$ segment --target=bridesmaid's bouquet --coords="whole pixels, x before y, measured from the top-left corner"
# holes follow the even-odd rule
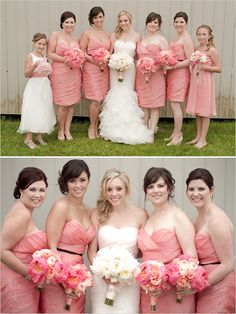
[[[175,53],[171,50],[162,50],[157,54],[156,59],[157,64],[160,64],[162,66],[175,66],[178,61],[175,56]],[[166,74],[166,70],[164,70],[164,74]]]
[[[64,54],[65,60],[69,66],[76,68],[80,68],[81,66],[85,61],[86,60],[84,52],[80,49],[75,47],[73,48],[68,48],[65,52]]]
[[[111,55],[108,66],[118,72],[118,80],[119,82],[123,82],[123,72],[131,68],[131,67],[133,63],[133,58],[126,54],[122,53],[115,53]]]
[[[157,65],[156,60],[155,62],[152,58],[146,57],[142,57],[144,58],[139,59],[137,63],[137,67],[142,74],[144,74],[145,78],[145,82],[148,83],[151,75],[151,73],[153,73],[157,71]]]
[[[138,264],[137,260],[131,255],[127,249],[118,247],[105,247],[97,252],[97,254],[93,261],[93,265],[91,267],[92,270],[96,275],[109,281],[107,294],[104,303],[110,306],[113,306],[115,298],[115,296],[119,286],[124,285],[131,284],[134,278],[134,272]]]
[[[67,266],[68,271],[68,275],[66,279],[62,282],[62,284],[65,290],[66,296],[66,300],[65,309],[70,311],[70,307],[73,299],[78,298],[82,295],[85,294],[86,290],[87,287],[91,287],[93,283],[92,280],[92,275],[88,269],[85,264],[77,264],[75,265],[71,265]]]
[[[166,265],[168,273],[168,282],[176,287],[177,291],[177,295],[176,302],[181,304],[182,300],[182,297],[178,295],[178,291],[183,290],[187,291],[194,290],[199,292],[202,291],[208,282],[208,277],[207,273],[203,267],[199,266],[199,262],[197,259],[184,255],[182,255],[176,258],[170,263]]]
[[[52,68],[50,64],[50,63],[47,62],[47,58],[43,58],[38,65],[34,71],[35,72],[41,75],[46,77],[52,73]]]
[[[43,250],[38,250],[34,252],[32,256],[33,258],[29,265],[28,269],[28,273],[34,283],[37,284],[38,289],[40,290],[47,284],[54,280],[58,283],[62,282],[67,278],[68,274],[67,267],[63,264],[59,255],[51,250],[47,249],[41,249]]]
[[[141,288],[145,290],[146,294],[148,294],[149,292],[150,297],[151,311],[154,312],[156,311],[156,299],[158,295],[162,290],[169,289],[170,287],[168,283],[167,282],[168,279],[167,272],[165,265],[163,263],[156,261],[145,261],[138,266],[135,272],[135,278],[139,284]]]
[[[206,64],[208,63],[208,59],[206,54],[197,50],[194,52],[193,52],[190,58],[190,63],[191,65],[200,64]],[[196,74],[198,77],[199,73],[199,67],[197,67],[197,71]]]
[[[105,66],[108,64],[109,60],[110,54],[108,50],[102,47],[103,48],[99,48],[93,51],[92,54],[91,54],[94,60],[99,63],[99,64],[101,71],[104,71]]]

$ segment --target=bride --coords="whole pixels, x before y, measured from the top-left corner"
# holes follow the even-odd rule
[[[143,227],[147,219],[147,215],[144,209],[132,205],[128,200],[130,193],[130,184],[129,179],[126,173],[115,169],[108,169],[103,177],[101,184],[100,196],[97,202],[97,208],[92,215],[92,222],[95,226],[97,231],[97,235],[90,243],[88,250],[88,256],[90,263],[92,263],[98,249],[106,247],[119,247],[126,248],[135,258],[138,252],[137,239],[139,229]],[[137,283],[133,281],[131,285],[117,286],[117,291],[113,306],[104,304],[108,286],[108,282],[101,278],[98,278],[94,273],[93,277],[94,281],[94,285],[91,289],[91,299],[92,313],[116,313],[131,314],[139,313],[139,300],[140,296],[139,287]]]
[[[143,112],[138,105],[137,96],[134,90],[135,78],[135,65],[133,61],[131,68],[123,72],[123,82],[118,82],[118,73],[116,70],[110,69],[110,89],[102,105],[102,111],[99,116],[100,120],[100,136],[107,140],[128,144],[136,144],[149,143],[153,142],[153,135],[151,131],[147,129],[143,122]],[[136,51],[136,45],[140,40],[140,35],[131,29],[132,19],[132,15],[126,11],[122,11],[118,14],[116,31],[111,36],[112,47],[111,51],[115,53],[121,53],[126,54],[133,58]]]

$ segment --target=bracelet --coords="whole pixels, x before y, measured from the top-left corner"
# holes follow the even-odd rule
[[[23,278],[26,280],[32,280],[32,278],[29,274]]]

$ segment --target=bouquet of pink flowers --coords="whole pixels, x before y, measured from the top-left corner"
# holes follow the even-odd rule
[[[65,58],[65,61],[72,67],[76,68],[80,68],[83,63],[84,63],[86,59],[85,58],[84,52],[80,49],[75,47],[76,48],[70,48],[66,50],[64,54]]]
[[[43,58],[38,65],[34,71],[35,72],[41,74],[41,75],[46,77],[52,73],[52,68],[50,64],[50,63],[47,62],[47,58]]]
[[[108,285],[108,289],[106,297],[104,303],[110,306],[113,306],[115,298],[118,287],[125,284],[129,284],[133,281],[134,277],[134,272],[138,264],[137,260],[131,255],[127,249],[120,247],[105,247],[97,252],[97,254],[93,261],[93,265],[91,267],[92,271],[99,277],[109,280],[110,284]]]
[[[108,50],[102,47],[103,48],[99,48],[93,51],[92,54],[91,54],[94,60],[99,63],[99,64],[101,71],[104,71],[105,66],[108,64],[109,60],[110,54]]]
[[[135,272],[135,278],[139,284],[141,288],[145,290],[146,294],[149,293],[150,297],[151,311],[154,312],[156,311],[156,298],[158,294],[158,292],[170,288],[169,284],[167,282],[168,277],[167,275],[167,271],[164,264],[160,262],[156,261],[145,261],[138,266]]]
[[[111,55],[109,62],[109,67],[116,70],[118,73],[118,80],[119,82],[123,82],[123,72],[131,68],[131,67],[133,63],[133,58],[126,54],[120,53],[115,53]]]
[[[155,62],[152,58],[146,57],[142,57],[144,58],[139,59],[137,63],[137,67],[141,73],[145,75],[145,82],[148,83],[151,75],[151,73],[153,73],[157,71],[157,67],[156,60]]]
[[[172,50],[168,50],[164,51],[160,51],[156,57],[156,62],[162,66],[175,66],[178,61],[175,56],[174,52]],[[166,70],[164,70],[164,74],[166,74]]]
[[[188,257],[190,256],[181,255],[166,266],[168,273],[168,282],[172,285],[176,286],[177,291],[177,295],[176,302],[181,304],[182,300],[182,297],[178,296],[178,290],[195,290],[199,292],[202,291],[208,282],[208,277],[207,273],[203,267],[199,266],[199,262],[196,258]]]
[[[32,256],[33,258],[29,265],[28,269],[28,273],[34,284],[35,282],[40,290],[47,284],[54,280],[59,283],[63,282],[68,276],[68,272],[66,266],[62,262],[59,255],[51,250],[47,249],[41,249],[43,250],[38,250],[34,252]]]
[[[66,296],[66,301],[65,308],[66,310],[70,310],[70,306],[72,302],[72,300],[79,297],[85,293],[87,287],[91,287],[93,282],[92,281],[92,275],[88,269],[85,264],[77,264],[75,265],[70,266],[72,265],[67,266],[68,271],[68,275],[66,279],[62,282],[62,284],[65,290]]]

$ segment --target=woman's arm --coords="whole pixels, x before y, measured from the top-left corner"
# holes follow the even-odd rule
[[[99,228],[98,221],[97,210],[95,209],[92,214],[91,217],[91,223],[95,226],[96,232],[94,237],[92,241],[89,243],[88,247],[87,256],[88,254],[88,259],[91,265],[93,262],[93,258],[95,257],[98,250],[98,238],[97,240],[98,226]]]
[[[59,56],[56,52],[56,48],[58,37],[58,32],[53,32],[48,41],[48,57],[52,60],[57,62],[61,62],[63,63],[65,62],[65,58],[61,56]]]
[[[199,69],[205,70],[208,71],[217,73],[221,73],[222,70],[221,69],[220,59],[217,50],[213,47],[211,47],[209,51],[210,56],[212,60],[213,64],[211,67],[211,65],[203,64],[199,64]]]
[[[97,64],[95,60],[91,56],[87,54],[87,49],[89,41],[89,30],[85,30],[81,36],[79,43],[80,45],[80,49],[84,52],[86,59],[86,61],[91,62],[89,63]]]

